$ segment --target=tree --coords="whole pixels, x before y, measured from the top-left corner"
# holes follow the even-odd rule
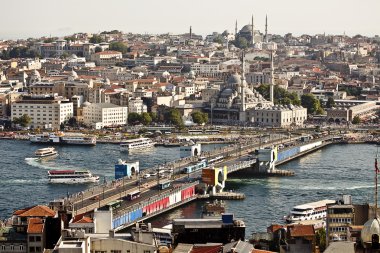
[[[220,35],[216,36],[213,40],[213,42],[221,44],[223,44],[223,37]]]
[[[276,104],[287,105],[291,104],[296,105],[301,105],[301,101],[299,99],[297,94],[293,92],[289,92],[286,90],[282,88],[275,84],[274,89],[274,103]],[[256,91],[260,93],[262,96],[268,100],[270,99],[270,86],[267,84],[263,84],[256,88]]]
[[[158,119],[157,113],[153,112],[149,112],[149,114],[153,122],[156,122]]]
[[[102,48],[98,46],[96,47],[95,48],[95,53],[102,52]]]
[[[326,231],[323,227],[322,229],[319,229],[316,233],[316,244],[319,248],[319,252],[324,252],[324,251],[326,248]]]
[[[183,123],[182,117],[180,113],[177,109],[173,108],[172,107],[169,111],[168,116],[168,121],[173,124],[179,127],[183,127],[184,124]]]
[[[112,42],[109,47],[110,50],[118,51],[122,53],[122,54],[126,54],[128,51],[128,47],[125,43],[121,42]]]
[[[95,34],[90,38],[89,42],[94,44],[98,44],[105,41],[103,39],[100,35],[95,35]]]
[[[29,115],[25,114],[18,118],[16,116],[13,121],[14,124],[18,124],[23,127],[25,127],[29,125],[31,121],[31,119]]]
[[[68,125],[73,127],[77,125],[77,121],[75,117],[71,117],[68,121],[67,123]]]
[[[303,94],[301,98],[301,105],[306,108],[307,108],[307,112],[310,114],[321,114],[323,113],[323,109],[321,107],[319,100],[315,98],[313,94]]]
[[[140,114],[133,112],[131,113],[129,113],[128,116],[128,123],[133,125],[134,124],[139,124],[141,122],[141,118]]]
[[[240,37],[236,40],[235,41],[234,45],[239,48],[244,49],[248,47],[248,43],[247,39],[244,38],[244,37]]]
[[[143,112],[140,116],[140,122],[145,125],[149,125],[152,121],[152,119],[149,113],[145,112]]]
[[[352,124],[360,124],[361,120],[359,116],[357,115],[355,116],[354,117],[352,121]]]
[[[327,102],[326,105],[327,108],[331,108],[335,106],[335,102],[333,97],[329,97]]]
[[[208,122],[208,115],[209,114],[205,113],[199,111],[195,111],[197,112],[193,112],[191,115],[193,119],[193,122],[197,124],[204,124]]]

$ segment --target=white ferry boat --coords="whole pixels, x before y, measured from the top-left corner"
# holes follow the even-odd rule
[[[76,183],[91,183],[98,182],[99,180],[99,176],[96,176],[92,174],[89,170],[80,171],[72,170],[50,170],[49,172],[48,170],[48,175],[49,183],[69,183],[67,184]]]
[[[31,134],[29,138],[31,143],[44,143],[51,144],[82,145],[96,145],[96,138],[95,136],[87,135],[79,133],[74,133],[66,134],[62,132],[57,132],[59,133],[44,133],[40,134],[32,135]]]
[[[128,152],[136,150],[140,150],[149,148],[154,147],[155,143],[151,139],[147,138],[139,138],[137,139],[127,140],[120,144],[120,151],[124,152]]]
[[[327,205],[336,203],[336,201],[334,200],[320,200],[322,201],[313,202],[293,207],[289,215],[285,217],[286,221],[290,223],[291,223],[308,220],[318,220],[325,219],[327,214]]]
[[[59,153],[52,147],[47,147],[49,148],[43,148],[39,149],[35,152],[35,156],[38,158],[42,158],[55,156]]]

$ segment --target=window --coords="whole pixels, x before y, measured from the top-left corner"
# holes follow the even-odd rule
[[[36,252],[41,252],[41,247],[36,247]]]
[[[14,251],[14,245],[11,245],[10,248],[11,251]]]
[[[29,239],[30,242],[34,242],[35,241],[35,237],[34,236],[30,236]]]
[[[35,247],[29,247],[29,252],[35,252]]]
[[[144,250],[144,253],[150,253],[150,250]]]
[[[37,242],[41,241],[41,236],[36,236],[36,240]]]
[[[121,253],[121,250],[111,250],[111,253]]]

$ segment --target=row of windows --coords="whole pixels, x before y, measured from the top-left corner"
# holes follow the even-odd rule
[[[332,232],[343,232],[347,231],[347,227],[333,227],[329,229],[331,233]]]
[[[8,250],[11,251],[23,251],[24,249],[24,245],[10,245]],[[1,245],[1,251],[5,251],[6,249],[6,245]]]
[[[352,221],[352,219],[350,218],[330,218],[329,221],[331,223],[351,223]]]

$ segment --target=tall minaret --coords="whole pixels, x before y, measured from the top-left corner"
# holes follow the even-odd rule
[[[246,120],[246,105],[245,90],[246,86],[245,77],[245,52],[243,52],[242,57],[242,68],[241,81],[240,90],[241,102],[241,106],[239,116],[239,120],[245,122]]]
[[[274,102],[274,57],[273,50],[271,50],[271,59],[270,76],[270,100],[273,104]]]
[[[190,39],[192,39],[192,26],[190,26],[190,32],[189,30]]]
[[[252,21],[251,26],[252,31],[251,34],[252,38],[251,43],[253,46],[254,42],[254,18],[252,14],[252,19],[251,23]]]
[[[268,21],[267,16],[266,14],[265,27],[265,42],[268,43]]]
[[[236,39],[238,28],[237,21],[236,19],[235,26],[235,37]]]

